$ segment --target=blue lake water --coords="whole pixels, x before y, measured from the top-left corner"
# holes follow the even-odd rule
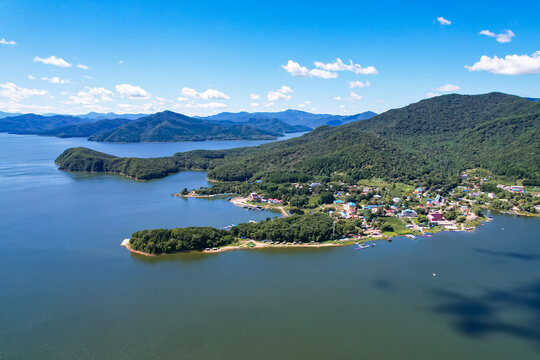
[[[180,199],[169,196],[180,189],[207,185],[204,172],[184,172],[156,181],[138,182],[118,176],[59,172],[52,161],[67,147],[84,146],[121,156],[166,156],[178,151],[257,145],[262,142],[219,142],[144,144],[100,144],[83,140],[0,134],[0,359],[396,359],[539,359],[540,355],[540,219],[495,215],[495,221],[479,228],[473,233],[443,233],[415,240],[399,238],[359,252],[351,247],[308,249],[272,249],[235,251],[217,254],[183,254],[154,258],[133,255],[119,246],[122,240],[138,229],[198,225],[221,226],[278,215],[267,212],[250,212],[222,200]]]

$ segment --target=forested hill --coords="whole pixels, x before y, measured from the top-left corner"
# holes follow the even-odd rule
[[[6,132],[16,134],[36,134],[45,131],[51,130],[55,128],[85,123],[85,121],[77,117],[66,115],[45,116],[33,114],[25,114],[21,115],[0,119],[0,132]]]
[[[281,134],[256,128],[252,126],[243,124],[221,124],[193,118],[180,114],[169,111],[164,111],[155,114],[149,115],[112,130],[106,131],[90,136],[89,140],[95,141],[112,142],[166,142],[189,141],[220,140],[263,140],[274,139]]]
[[[99,132],[106,131],[117,128],[129,123],[133,120],[117,118],[119,119],[113,119],[99,120],[95,122],[78,124],[59,127],[56,127],[52,129],[40,132],[39,135],[62,137],[62,138],[73,137],[88,137]]]
[[[251,178],[271,177],[277,174],[282,177],[304,175],[314,178],[318,176],[335,176],[348,177],[353,180],[373,176],[404,181],[415,180],[430,184],[443,184],[467,168],[482,167],[501,175],[517,178],[540,179],[540,103],[509,95],[496,93],[468,96],[460,95],[447,95],[429,99],[398,109],[392,110],[367,120],[336,127],[323,126],[301,137],[262,145],[257,147],[225,150],[218,154],[211,152],[176,154],[171,159],[181,156],[198,157],[212,157],[212,161],[203,162],[210,178],[225,180],[243,180]],[[58,161],[61,168],[73,170],[82,169],[76,161],[69,161],[70,153],[82,151],[70,149]],[[157,164],[145,175],[151,178],[160,176],[159,160],[148,159],[149,163]],[[131,176],[140,170],[135,166],[130,172]]]
[[[243,112],[236,113],[224,112],[214,115],[206,117],[201,117],[201,119],[210,120],[245,122],[253,118],[260,119],[278,119],[292,125],[302,125],[311,128],[315,128],[319,126],[326,125],[337,126],[356,121],[368,119],[378,114],[371,111],[367,111],[362,113],[348,116],[344,115],[316,114],[298,110],[288,109],[288,110],[277,112],[257,112],[253,113]]]

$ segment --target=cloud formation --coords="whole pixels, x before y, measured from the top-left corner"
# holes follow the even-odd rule
[[[506,43],[511,42],[512,38],[516,36],[515,35],[511,30],[506,30],[506,32],[504,33],[496,34],[488,30],[481,30],[479,34],[494,38],[496,38],[496,41],[500,43]]]
[[[285,70],[293,76],[304,77],[317,77],[326,79],[337,78],[338,74],[334,72],[326,71],[328,70],[314,69],[310,70],[306,67],[302,66],[298,63],[293,61],[294,60],[289,60],[287,64],[282,66]]]
[[[184,107],[187,108],[197,108],[210,109],[223,108],[227,106],[226,104],[215,102],[209,102],[211,103],[196,104],[190,103],[185,105]]]
[[[8,98],[12,101],[18,101],[31,96],[42,96],[48,94],[48,90],[29,89],[20,87],[15,84],[10,82],[0,83],[0,97]]]
[[[146,91],[140,87],[129,84],[125,83],[127,84],[123,84],[117,85],[115,87],[116,91],[123,97],[127,97],[131,99],[141,100],[148,99],[152,96]]]
[[[1,38],[0,41],[0,45],[16,45],[16,42],[11,40],[11,41],[6,40],[5,38]]]
[[[48,81],[55,84],[63,84],[70,83],[70,81],[66,79],[62,79],[58,77],[51,77],[53,78],[45,77],[41,77],[41,80],[46,81]]]
[[[57,58],[56,56],[52,55],[52,56],[45,58],[38,57],[38,56],[34,57],[33,61],[36,62],[40,62],[44,64],[46,64],[67,68],[65,67],[70,67],[73,65],[61,58]]]
[[[370,86],[370,84],[369,80],[365,82],[366,83],[359,81],[350,81],[349,84],[349,88],[362,88]]]
[[[362,67],[362,66],[358,64],[354,64],[351,59],[349,64],[345,64],[339,57],[333,63],[329,63],[315,62],[315,67],[328,71],[349,71],[355,74],[369,75],[373,75],[378,74],[377,69],[373,66]]]
[[[188,97],[207,100],[210,99],[230,99],[230,96],[227,95],[222,92],[219,91],[214,89],[208,89],[202,92],[199,92],[194,89],[185,87],[181,90],[181,94]]]
[[[338,96],[334,97],[334,100],[341,101],[354,101],[363,99],[363,96],[362,96],[358,94],[354,91],[350,91],[349,97],[342,97]]]
[[[451,21],[444,18],[445,17],[439,16],[441,17],[437,17],[437,21],[442,25],[451,25]]]
[[[286,86],[282,86],[282,87],[274,91],[269,91],[267,95],[267,97],[268,101],[272,102],[280,100],[284,100],[287,101],[291,99],[291,95],[289,94],[293,93],[293,91],[290,87]]]
[[[540,51],[537,51],[531,55],[506,55],[503,59],[496,56],[492,57],[485,56],[481,56],[480,60],[471,66],[464,66],[469,71],[487,71],[496,74],[512,75],[531,74],[540,73]]]
[[[260,99],[260,95],[252,93],[250,95],[250,100],[256,100]]]
[[[460,88],[459,86],[451,84],[445,84],[447,85],[443,85],[433,90],[436,90],[434,91],[446,92],[450,92],[459,90]]]
[[[92,88],[88,87],[83,90],[79,91],[76,96],[70,96],[70,103],[85,105],[89,105],[96,104],[102,101],[112,101],[113,99],[114,93],[111,91],[102,87],[98,88]]]
[[[77,64],[76,66],[81,69],[85,70],[89,70],[89,67],[87,65],[81,64]]]

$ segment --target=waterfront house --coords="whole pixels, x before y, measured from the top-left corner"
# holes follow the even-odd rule
[[[249,196],[248,198],[250,200],[248,201],[259,202],[261,201],[261,197],[255,192],[252,192]]]
[[[437,223],[444,220],[443,215],[441,212],[432,212],[427,215],[427,216],[430,222],[432,223],[439,224]]]

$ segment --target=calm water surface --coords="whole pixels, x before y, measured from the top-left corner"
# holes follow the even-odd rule
[[[415,240],[396,238],[392,243],[380,242],[376,248],[357,251],[350,247],[326,249],[274,249],[235,251],[219,254],[181,254],[152,259],[130,254],[119,246],[122,239],[139,229],[196,225],[218,226],[276,215],[268,212],[249,212],[221,200],[179,199],[169,196],[184,187],[206,186],[205,173],[185,172],[156,181],[137,182],[117,176],[63,173],[57,170],[52,160],[68,146],[85,146],[121,156],[166,156],[177,151],[255,145],[261,142],[214,142],[167,144],[98,144],[79,139],[64,139],[0,134],[0,359],[444,359],[539,359],[540,351],[540,220],[503,216],[472,233],[445,233]]]

